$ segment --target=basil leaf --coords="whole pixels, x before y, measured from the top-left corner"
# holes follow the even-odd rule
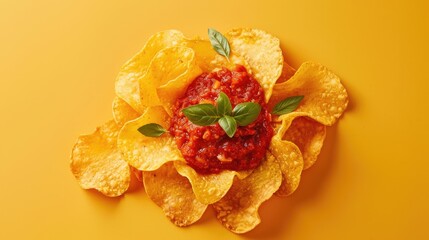
[[[220,117],[217,112],[216,107],[211,104],[197,104],[199,105],[195,105],[182,109],[182,111],[187,118],[193,123],[197,125],[204,126],[212,125],[218,121]]]
[[[217,99],[217,111],[220,116],[224,116],[226,115],[230,116],[232,112],[232,106],[230,101],[227,95],[223,92],[222,91],[219,95],[219,96]]]
[[[292,112],[297,109],[298,106],[304,97],[305,96],[294,96],[285,99],[276,104],[274,108],[273,109],[272,114],[279,115],[287,114],[288,113]]]
[[[231,138],[233,137],[237,129],[237,123],[235,119],[233,117],[229,116],[223,116],[223,117],[219,119],[219,124],[228,136]]]
[[[209,27],[208,32],[209,39],[214,50],[221,55],[225,56],[229,61],[230,50],[230,46],[226,38],[219,32],[214,29],[210,28]]]
[[[245,126],[251,123],[256,120],[261,110],[261,106],[259,104],[251,102],[244,102],[246,103],[241,103],[235,106],[234,110],[233,110],[232,114],[234,118],[237,122],[239,126]]]
[[[161,125],[154,123],[150,123],[145,125],[144,125],[139,128],[138,129],[139,132],[146,136],[151,137],[158,137],[168,131],[161,126]]]

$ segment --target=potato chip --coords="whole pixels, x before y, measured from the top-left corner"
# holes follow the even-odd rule
[[[200,174],[194,170],[194,169],[183,162],[175,162],[175,166],[178,173],[183,176],[189,179],[196,197],[201,203],[207,204],[211,204],[218,201],[220,199],[225,195],[232,185],[235,175],[240,175],[243,179],[243,175],[249,171],[244,171],[240,174],[234,171],[228,170],[221,171],[220,173],[210,174]]]
[[[116,94],[130,105],[135,110],[140,113],[144,112],[140,100],[140,89],[139,91],[140,84],[139,80],[146,72],[153,57],[162,49],[178,45],[184,44],[185,40],[183,35],[180,31],[174,30],[169,30],[167,31],[159,32],[152,36],[146,43],[142,50],[138,53],[126,63],[122,67],[117,77],[115,85]]]
[[[291,114],[283,120],[283,126],[287,129],[283,135],[281,139],[292,142],[297,145],[301,152],[303,157],[304,163],[304,170],[309,168],[315,163],[320,152],[322,148],[324,140],[326,136],[326,126],[323,125],[312,119],[305,116],[299,116],[302,114]]]
[[[280,135],[277,135],[272,138],[271,143],[269,150],[274,157],[278,163],[280,167],[282,175],[282,182],[280,187],[276,193],[279,196],[287,196],[293,193],[297,188],[299,184],[302,170],[304,165],[302,156],[300,151],[298,147],[293,143],[285,140],[281,140]]]
[[[283,67],[282,72],[276,83],[280,83],[284,82],[288,80],[295,74],[296,70],[292,67],[285,61],[283,63]]]
[[[183,70],[184,72],[179,75],[173,79],[172,79],[163,85],[156,88],[156,93],[160,102],[168,114],[171,116],[173,115],[172,108],[178,98],[182,96],[186,92],[187,88],[197,76],[198,76],[203,72],[196,64],[194,56],[189,59],[183,58],[185,59],[179,60],[186,64]],[[191,54],[194,55],[194,52],[189,48],[180,48],[182,49],[186,49],[186,51],[192,51]],[[147,94],[143,98],[149,99]],[[168,72],[168,70],[164,70],[164,74]],[[171,69],[172,65],[169,66]]]
[[[132,166],[143,171],[149,171],[156,170],[166,162],[179,160],[180,161],[185,161],[172,136],[168,132],[159,137],[149,137],[145,136],[138,131],[138,128],[146,124],[153,123],[159,124],[166,129],[168,129],[169,123],[169,116],[161,106],[149,107],[143,115],[136,119],[126,123],[121,130],[118,137],[118,147],[121,151],[126,161]]]
[[[332,126],[341,115],[347,106],[348,102],[347,92],[341,83],[339,77],[325,67],[319,64],[310,62],[307,62],[302,64],[293,77],[291,77],[288,81],[274,85],[273,94],[268,105],[272,108],[275,104],[284,99],[292,96],[303,95],[304,98],[295,112],[305,112],[308,116],[325,125]],[[285,114],[280,119],[288,117]]]
[[[141,103],[145,106],[154,106],[161,105],[160,99],[158,97],[157,92],[157,88],[168,83],[173,80],[179,78],[179,82],[172,85],[175,87],[177,85],[186,87],[195,77],[201,73],[201,69],[195,64],[195,54],[192,48],[176,46],[177,47],[164,48],[155,55],[150,64],[145,75],[141,77],[140,82]],[[186,81],[182,85],[180,81]]]
[[[236,29],[227,33],[226,36],[228,39],[231,46],[232,53],[243,57],[249,64],[254,77],[261,85],[265,92],[266,101],[269,101],[271,95],[273,86],[280,76],[282,72],[283,64],[283,58],[279,40],[275,37],[261,30],[255,29]]]
[[[140,116],[140,114],[133,109],[129,104],[120,98],[116,96],[113,101],[112,107],[113,113],[113,117],[116,123],[120,126],[122,126],[127,122],[136,118]]]
[[[215,68],[220,66],[212,63],[217,56],[218,55],[213,49],[210,42],[206,40],[196,39],[192,39],[194,40],[187,40],[187,47],[188,47],[192,48],[195,52],[196,58],[196,64],[201,68],[203,72],[210,72]],[[226,63],[227,62],[225,58],[224,58]]]
[[[220,200],[213,204],[217,217],[226,228],[235,233],[244,233],[250,231],[261,222],[258,212],[259,207],[263,202],[267,200],[277,191],[281,184],[282,176],[278,163],[273,156],[267,153],[267,159],[262,162],[260,166],[254,170],[252,174],[242,180],[236,179],[228,193]]]
[[[134,175],[137,181],[141,183],[143,180],[142,171],[139,170],[135,168],[130,166],[131,171]]]
[[[187,226],[199,220],[207,208],[207,205],[201,203],[196,199],[188,179],[179,175],[171,162],[170,161],[155,171],[143,172],[143,179],[146,192],[151,200],[157,204],[158,206],[162,208],[165,214],[172,222],[178,226]]]
[[[95,189],[107,196],[113,197],[121,195],[128,189],[130,181],[130,169],[127,162],[123,158],[120,152],[117,148],[116,143],[119,126],[112,120],[97,128],[95,132],[89,135],[84,135],[80,136],[72,151],[70,167],[72,172],[82,188],[87,189]]]
[[[224,67],[231,69],[233,69],[237,63],[238,64],[243,66],[247,69],[249,73],[251,73],[251,69],[248,63],[241,57],[235,54],[230,54],[229,60],[223,56],[218,54],[213,48],[209,40],[205,40],[197,39],[187,40],[187,46],[193,49],[195,53],[197,65],[201,68],[203,72],[211,72],[214,70]]]

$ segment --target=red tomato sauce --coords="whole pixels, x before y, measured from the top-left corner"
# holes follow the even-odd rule
[[[265,99],[263,90],[257,81],[249,74],[243,66],[237,66],[233,71],[225,68],[216,72],[202,74],[194,80],[188,88],[184,96],[178,99],[173,109],[174,115],[171,120],[169,131],[173,136],[187,163],[197,171],[201,173],[217,173],[224,169],[237,170],[246,170],[256,168],[264,158],[273,134],[273,129],[271,125],[271,116],[266,107]],[[238,104],[244,102],[255,102],[260,104],[262,108],[258,118],[250,124],[242,127],[238,126],[235,134],[232,138],[228,137],[218,123],[208,126],[199,126],[192,123],[187,118],[181,111],[182,109],[192,105],[203,103],[210,103],[216,106],[216,100],[222,90],[229,98],[233,108]]]

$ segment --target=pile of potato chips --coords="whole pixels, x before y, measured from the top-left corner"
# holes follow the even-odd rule
[[[71,162],[71,170],[82,188],[87,189],[95,189],[110,197],[122,195],[128,189],[132,175],[130,170],[135,170],[142,181],[147,194],[164,212],[173,223],[179,226],[186,226],[198,221],[209,205],[213,207],[220,222],[228,229],[236,233],[244,233],[251,230],[261,222],[258,213],[259,206],[273,195],[288,196],[298,187],[302,171],[313,165],[321,150],[326,133],[326,126],[332,126],[346,108],[348,101],[347,92],[336,75],[321,64],[309,62],[304,63],[296,70],[285,63],[278,39],[259,29],[235,29],[225,34],[231,47],[231,54],[229,60],[214,51],[209,41],[198,38],[188,40],[180,31],[172,30],[157,33],[148,40],[143,49],[123,66],[116,81],[116,97],[113,101],[113,119],[98,127],[94,133],[80,136],[72,151]],[[253,170],[241,171],[225,170],[216,174],[200,174],[186,164],[172,136],[168,133],[156,138],[146,137],[136,130],[147,123],[156,123],[168,129],[172,114],[171,107],[178,97],[182,96],[193,79],[204,72],[210,72],[221,67],[233,68],[237,64],[243,65],[263,87],[270,110],[278,101],[291,96],[305,95],[297,111],[273,118],[275,133],[265,157],[260,166]]]

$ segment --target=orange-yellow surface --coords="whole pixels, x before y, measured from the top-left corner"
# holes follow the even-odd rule
[[[428,114],[429,100],[429,5],[427,1],[342,1],[338,0],[300,1],[132,1],[23,1],[1,0],[0,5],[0,197],[0,239],[311,239],[428,239],[429,191]],[[96,126],[111,118],[111,102],[114,96],[114,80],[121,65],[142,47],[149,36],[160,30],[177,28],[188,36],[205,35],[209,26],[224,32],[236,26],[261,28],[280,38],[287,59],[295,68],[308,59],[327,66],[340,76],[350,95],[350,105],[343,118],[330,130],[317,165],[304,173],[299,189],[288,199],[272,198],[261,207],[262,223],[253,231],[244,235],[235,235],[220,226],[210,208],[197,224],[187,228],[179,228],[170,223],[159,208],[148,199],[143,189],[135,186],[123,198],[109,199],[96,192],[81,190],[69,169],[69,154],[78,135],[92,132]]]

